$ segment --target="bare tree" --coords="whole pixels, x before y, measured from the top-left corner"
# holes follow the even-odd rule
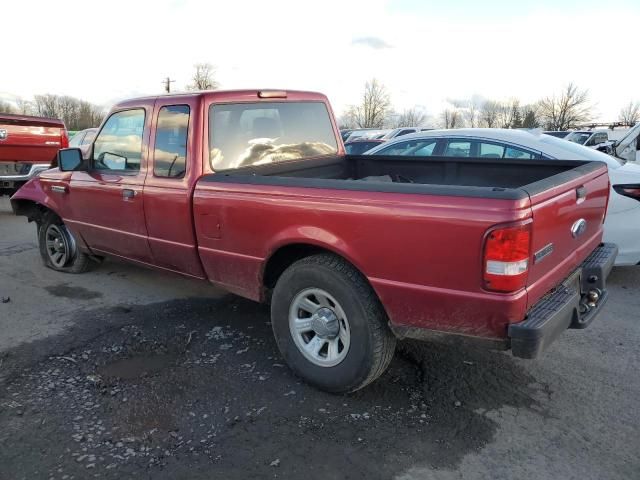
[[[521,109],[524,114],[521,127],[525,128],[529,128],[531,129],[540,127],[540,120],[538,116],[538,108],[536,104],[522,106],[522,109]]]
[[[195,91],[200,90],[213,90],[219,88],[219,83],[214,79],[215,71],[215,67],[209,63],[199,63],[194,65],[195,71],[192,78],[192,83],[186,86],[187,90]]]
[[[413,108],[406,109],[400,114],[394,117],[393,121],[389,123],[392,128],[409,127],[418,127],[423,125],[426,120],[426,116],[424,112],[416,107],[411,107]]]
[[[373,79],[366,83],[361,103],[358,105],[353,105],[349,107],[347,114],[351,122],[360,128],[383,128],[390,106],[390,97],[385,86],[375,79]]]
[[[630,101],[626,106],[621,109],[619,116],[619,121],[623,123],[626,126],[632,126],[636,124],[640,119],[640,102],[634,102]]]
[[[51,94],[34,95],[33,112],[41,116],[61,119],[69,130],[81,130],[87,128],[99,126],[104,116],[104,111],[102,108],[83,100],[68,96],[59,96]]]
[[[0,113],[15,113],[13,106],[11,103],[0,100]]]
[[[581,122],[587,121],[591,118],[592,108],[589,101],[588,90],[580,90],[574,83],[569,83],[563,90],[559,96],[555,95],[543,98],[539,103],[539,111],[546,127],[551,130],[566,130]]]
[[[501,102],[496,102],[497,106],[497,117],[496,126],[500,128],[518,128],[522,126],[522,118],[519,100],[515,98],[514,98]]]
[[[16,100],[17,110],[19,114],[24,115],[31,115],[36,112],[34,112],[34,106],[32,102],[21,98],[20,98]]]
[[[448,129],[459,128],[463,126],[463,119],[461,114],[459,110],[455,108],[450,109],[445,109],[441,114],[441,123],[444,129]]]
[[[40,116],[52,118],[56,118],[59,116],[57,102],[58,96],[51,94],[45,94],[43,95],[35,95],[34,98],[36,113]]]
[[[479,116],[479,124],[484,127],[490,128],[494,128],[498,126],[499,118],[499,114],[501,107],[501,103],[493,100],[486,100],[482,105],[480,109]]]

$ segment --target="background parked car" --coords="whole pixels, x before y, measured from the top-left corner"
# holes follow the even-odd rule
[[[564,138],[570,133],[572,133],[569,131],[545,131],[542,133],[559,138]]]
[[[408,135],[385,143],[366,152],[367,155],[379,154],[387,155],[471,157],[492,158],[548,159],[601,161],[607,163],[612,186],[605,226],[605,241],[616,243],[620,249],[615,265],[633,265],[640,264],[640,165],[628,163],[590,148],[547,135],[522,130],[490,129],[435,130]]]
[[[594,147],[600,144],[607,142],[609,139],[608,132],[605,130],[577,130],[570,133],[564,137],[565,140],[589,147]]]
[[[68,147],[69,142],[68,133],[62,120],[32,116],[7,114],[3,113],[0,117],[0,195],[11,195],[29,180],[35,177],[52,166],[59,149]]]
[[[388,129],[357,129],[353,130],[344,142],[352,141],[358,139],[370,139],[382,136],[388,132]]]
[[[385,141],[382,139],[358,139],[353,141],[350,141],[344,144],[346,153],[354,155],[359,155],[379,145]]]
[[[623,132],[622,136],[618,139],[613,140],[596,146],[597,150],[604,152],[619,158],[624,161],[629,162],[636,162],[640,163],[640,121],[635,126]]]
[[[73,147],[80,148],[83,146],[91,144],[96,135],[98,131],[98,128],[91,128],[79,131],[70,139],[69,143],[69,147]]]
[[[418,132],[423,130],[417,127],[402,127],[396,128],[391,130],[385,134],[382,138],[388,140],[401,136]]]

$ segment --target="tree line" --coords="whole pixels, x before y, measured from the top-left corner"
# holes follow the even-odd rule
[[[32,101],[22,99],[18,99],[15,105],[5,101],[0,101],[0,113],[9,113],[25,115],[34,115],[44,117],[61,119],[65,124],[68,130],[80,130],[99,126],[106,112],[104,108],[91,103],[71,96],[50,94],[43,94],[41,95],[35,95]]]
[[[448,99],[449,107],[440,112],[435,119],[429,117],[422,108],[415,107],[398,112],[392,106],[391,97],[386,87],[376,79],[366,82],[360,102],[349,106],[340,120],[340,128],[394,128],[402,126],[436,126],[444,128],[478,127],[497,128],[543,128],[549,130],[568,130],[593,120],[594,109],[587,90],[581,89],[571,82],[554,95],[544,97],[534,103],[522,104],[518,98],[512,98],[500,100],[488,99],[475,95],[466,99]],[[640,120],[640,102],[630,102],[621,109],[618,120],[621,126],[632,126]]]

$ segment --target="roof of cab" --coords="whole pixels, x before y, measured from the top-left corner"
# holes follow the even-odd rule
[[[154,100],[160,98],[174,98],[178,101],[188,98],[202,98],[219,103],[232,102],[283,101],[318,101],[327,102],[327,97],[323,94],[316,92],[279,89],[270,89],[217,90],[212,90],[192,92],[172,93],[150,96],[132,98],[121,101],[115,104],[113,108],[121,108],[127,106],[136,104],[142,101]],[[260,92],[282,92],[287,95],[280,97],[262,98],[258,97]]]

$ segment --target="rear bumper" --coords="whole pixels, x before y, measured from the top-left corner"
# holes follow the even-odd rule
[[[585,328],[597,317],[608,298],[606,287],[606,280],[614,264],[618,249],[615,244],[603,243],[595,249],[579,267],[559,286],[533,306],[524,321],[511,324],[508,329],[511,345],[512,354],[517,357],[530,359],[539,356],[566,328]],[[591,300],[597,295],[597,301],[591,301],[588,296],[591,292]]]
[[[21,169],[20,173],[10,174],[0,174],[0,186],[12,187],[14,182],[25,182],[37,176],[44,171],[51,168],[51,164],[32,164],[26,169]]]

